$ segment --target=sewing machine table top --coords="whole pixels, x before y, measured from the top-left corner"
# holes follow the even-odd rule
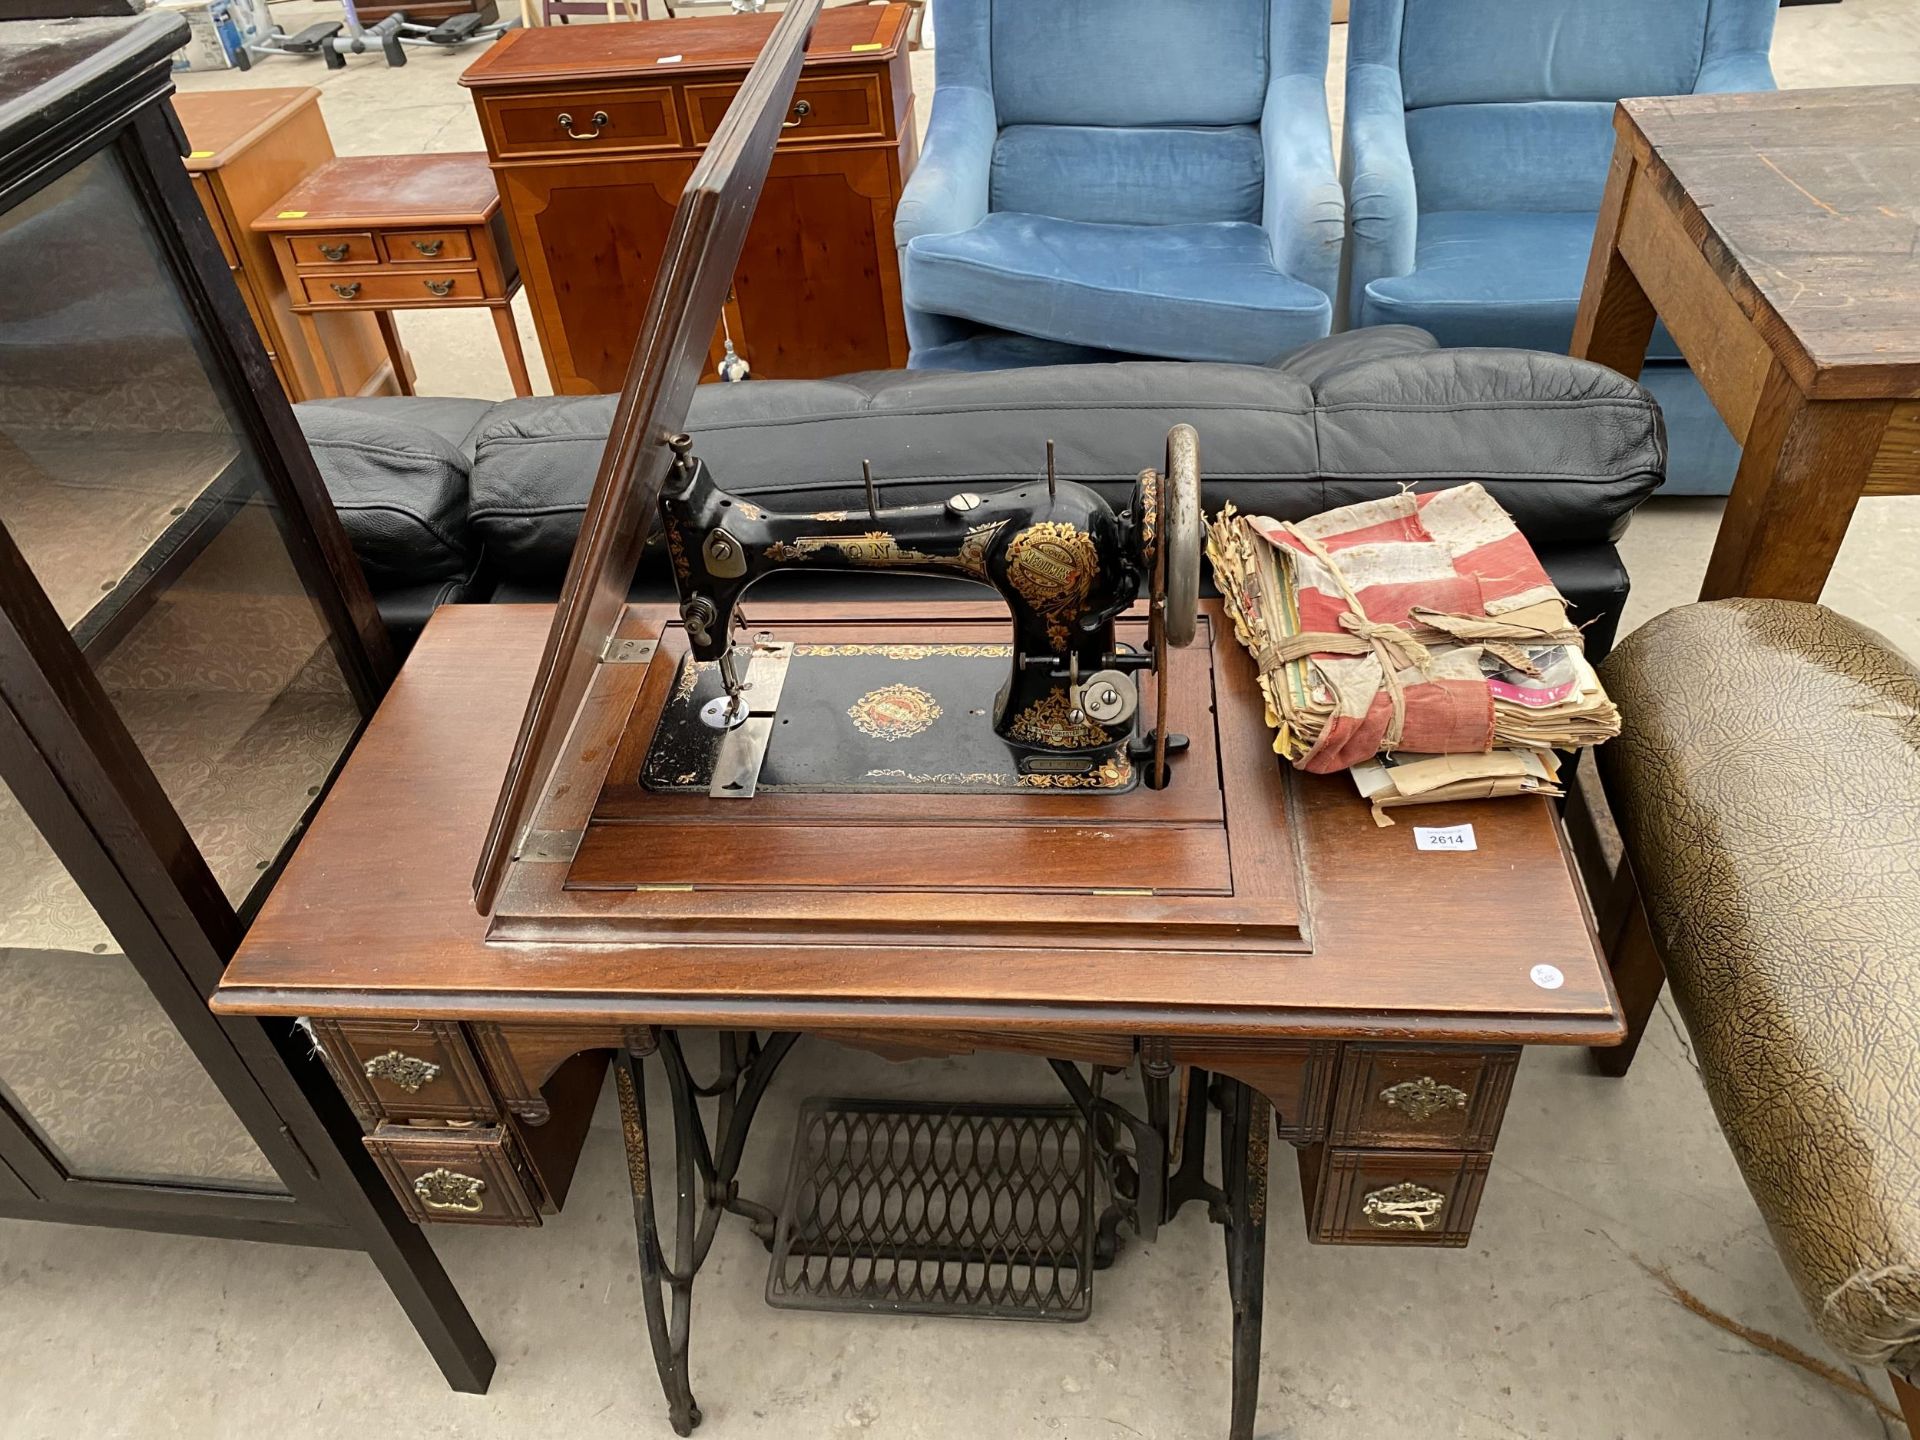
[[[877,680],[843,709],[817,693],[799,714],[775,717],[763,789],[750,799],[715,799],[671,770],[653,743],[661,710],[693,701],[676,613],[667,607],[629,606],[588,692],[552,783],[489,916],[475,910],[470,880],[553,613],[548,606],[445,607],[436,614],[228,969],[213,1005],[227,1013],[784,1028],[995,1029],[1605,1044],[1621,1035],[1618,1011],[1551,806],[1533,798],[1441,807],[1377,828],[1346,777],[1295,776],[1274,757],[1252,665],[1211,603],[1196,645],[1172,652],[1170,723],[1193,740],[1167,788],[1046,788],[945,765],[937,731],[978,721],[992,693],[965,699],[960,668],[922,686],[912,681],[1006,638],[1005,608],[991,601],[894,607],[883,620],[839,602],[755,608],[755,624],[795,647],[795,661],[858,658],[826,688]],[[823,782],[791,728],[802,715],[857,736]],[[1421,851],[1414,829],[1472,825],[1475,849]]]

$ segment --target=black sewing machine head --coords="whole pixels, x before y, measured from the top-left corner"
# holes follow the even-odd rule
[[[694,657],[718,662],[726,694],[705,712],[709,724],[738,725],[746,719],[745,671],[732,640],[743,594],[762,576],[786,570],[887,571],[964,577],[997,589],[1012,613],[1011,667],[992,702],[992,728],[1013,751],[1020,776],[1090,776],[1130,752],[1144,760],[1147,784],[1165,783],[1165,751],[1184,742],[1137,734],[1138,673],[1158,669],[1163,646],[1190,644],[1195,632],[1202,531],[1197,435],[1184,424],[1169,433],[1165,471],[1143,470],[1124,513],[1086,486],[1055,480],[1049,443],[1046,478],[990,494],[956,493],[942,503],[880,508],[869,472],[865,509],[804,514],[773,512],[723,489],[681,436],[673,442],[679,457],[661,500],[663,530],[680,593],[682,617]],[[1116,647],[1114,619],[1140,597],[1144,585],[1151,598],[1152,638],[1145,652]]]

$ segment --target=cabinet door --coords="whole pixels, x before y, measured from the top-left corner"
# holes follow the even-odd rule
[[[563,394],[615,393],[621,389],[678,201],[693,168],[693,159],[685,158],[506,168],[495,171],[513,221],[513,239],[555,392]]]
[[[735,288],[744,334],[741,349],[757,378],[809,378],[905,366],[906,340],[891,319],[900,315],[898,267],[893,241],[892,150],[876,149],[776,153],[736,275]]]
[[[5,785],[0,781],[0,1126],[10,1118],[30,1136],[34,1151],[20,1162],[64,1181],[113,1181],[281,1193],[279,1177],[79,885]]]

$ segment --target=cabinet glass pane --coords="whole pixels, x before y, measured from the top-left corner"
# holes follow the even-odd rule
[[[321,615],[294,568],[256,452],[232,412],[172,274],[116,157],[103,151],[0,218],[0,520],[84,652],[225,891],[239,906],[274,859],[351,739],[360,718]]]
[[[198,1184],[230,1189],[280,1191],[277,1176],[72,878],[5,786],[0,782],[0,1100],[27,1122],[68,1173],[83,1178]]]

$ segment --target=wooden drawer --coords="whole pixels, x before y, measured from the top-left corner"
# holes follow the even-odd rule
[[[382,232],[379,238],[381,251],[387,261],[396,264],[445,264],[449,262],[472,260],[474,254],[469,233],[463,228],[447,230],[418,230]]]
[[[432,1130],[385,1124],[363,1141],[410,1217],[418,1223],[454,1223],[515,1226],[540,1226],[540,1191],[509,1129],[501,1126],[459,1130]]]
[[[285,237],[298,264],[322,267],[377,264],[381,259],[371,232],[346,232],[337,234],[319,233],[291,234]]]
[[[494,153],[501,157],[596,154],[677,149],[684,144],[671,86],[637,88],[603,88],[483,99],[483,126]]]
[[[472,271],[430,273],[424,270],[417,274],[373,273],[350,277],[300,275],[308,305],[345,305],[401,307],[412,305],[431,305],[453,301],[477,301],[488,297],[479,273]]]
[[[796,143],[812,139],[886,136],[886,119],[879,76],[872,74],[850,75],[799,80],[781,137],[782,143]],[[686,89],[689,123],[696,145],[709,143],[740,85],[736,84],[689,85]]]
[[[310,1024],[345,1095],[365,1125],[413,1119],[492,1122],[500,1113],[479,1064],[457,1022],[358,1021],[349,1023],[316,1019]]]
[[[1519,1047],[1472,1050],[1363,1043],[1345,1045],[1329,1140],[1334,1145],[1476,1150],[1493,1149],[1519,1057]]]
[[[1419,1245],[1460,1248],[1468,1243],[1492,1156],[1459,1152],[1357,1150],[1321,1145],[1300,1151],[1300,1169],[1309,1237],[1314,1243]]]

